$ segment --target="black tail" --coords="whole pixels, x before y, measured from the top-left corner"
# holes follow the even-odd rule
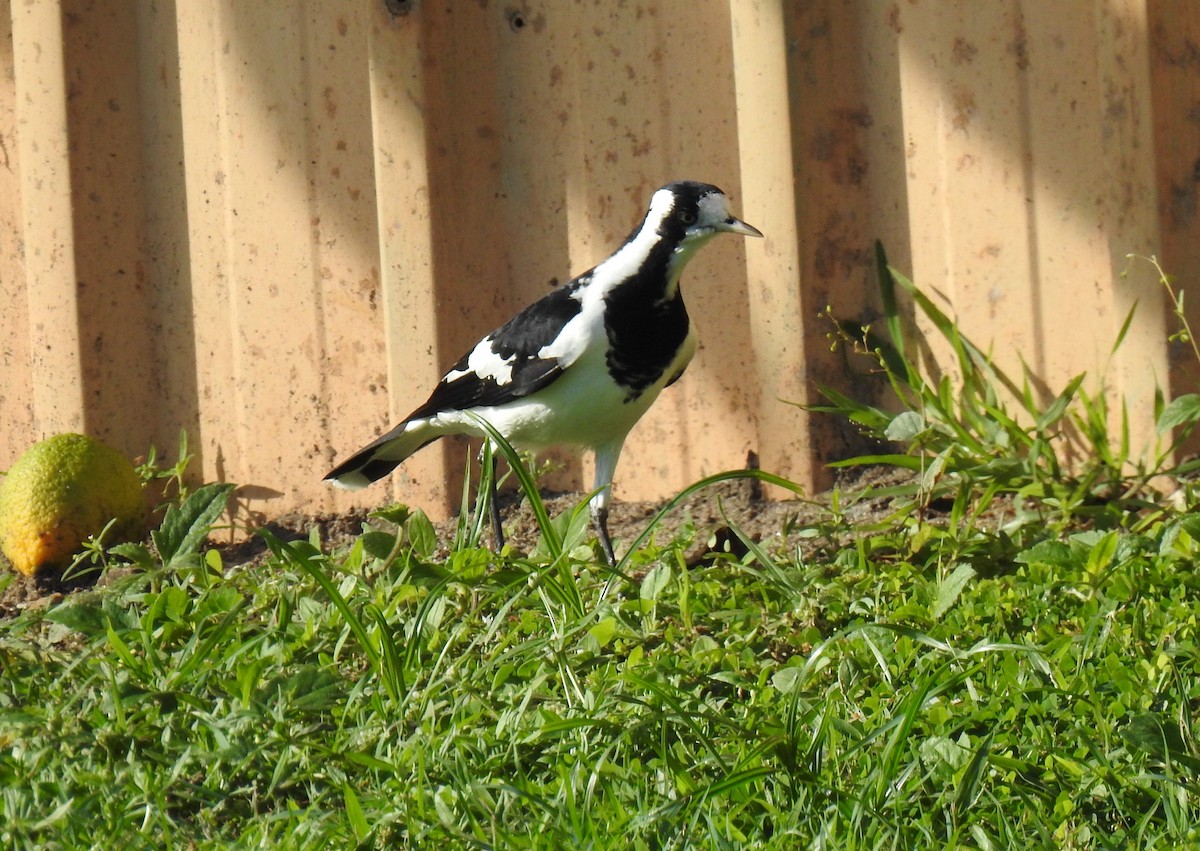
[[[351,490],[361,489],[387,476],[401,463],[418,450],[442,436],[441,431],[435,431],[424,419],[403,423],[360,450],[329,472],[323,479],[340,487]]]

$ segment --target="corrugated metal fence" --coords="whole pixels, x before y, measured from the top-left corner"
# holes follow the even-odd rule
[[[852,441],[842,428],[785,403],[812,400],[814,382],[853,385],[857,368],[828,349],[826,306],[839,318],[867,321],[876,316],[871,248],[875,238],[1010,369],[1023,358],[1051,389],[1083,369],[1097,374],[1131,303],[1141,304],[1128,340],[1105,374],[1147,437],[1154,383],[1190,390],[1196,365],[1172,365],[1163,294],[1146,264],[1128,264],[1127,254],[1157,254],[1186,290],[1200,268],[1195,195],[1200,172],[1200,18],[1187,0],[749,2],[745,0],[550,3],[375,0],[32,0],[0,4],[0,469],[34,439],[62,430],[89,430],[131,454],[173,448],[180,428],[189,432],[204,478],[239,482],[253,512],[328,511],[384,501],[385,489],[337,495],[319,482],[329,465],[414,406],[465,347],[520,306],[606,255],[638,220],[653,188],[681,176],[718,183],[766,241],[720,240],[693,264],[684,284],[703,347],[689,371],[634,432],[618,473],[618,498],[661,497],[703,474],[743,465],[752,450],[766,468],[811,484]],[[440,512],[456,501],[465,448],[451,444],[415,456],[392,482],[395,496]],[[560,485],[587,481],[573,460],[555,478]]]

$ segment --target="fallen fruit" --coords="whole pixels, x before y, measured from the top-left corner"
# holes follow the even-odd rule
[[[17,571],[27,576],[60,575],[69,566],[86,539],[100,534],[111,520],[115,522],[103,541],[107,545],[136,538],[143,530],[145,511],[142,481],[130,461],[118,451],[89,436],[62,433],[39,442],[22,454],[0,481],[0,549]]]

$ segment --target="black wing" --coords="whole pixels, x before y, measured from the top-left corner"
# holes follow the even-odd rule
[[[548,385],[563,372],[565,366],[556,358],[540,358],[538,353],[557,338],[564,328],[581,310],[581,304],[572,294],[586,281],[581,278],[553,291],[528,307],[481,341],[458,361],[436,387],[428,400],[406,419],[411,420],[431,416],[442,411],[501,405],[526,396]],[[484,353],[498,364],[505,364],[511,369],[508,378],[502,381],[475,372],[469,368],[470,357],[478,352]]]

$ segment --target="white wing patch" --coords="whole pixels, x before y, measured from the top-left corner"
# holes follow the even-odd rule
[[[569,367],[578,360],[591,345],[603,343],[605,339],[602,317],[597,323],[597,309],[584,302],[583,309],[564,325],[559,333],[553,340],[538,351],[537,358],[556,361],[564,368]]]
[[[471,352],[468,358],[466,369],[454,369],[447,373],[441,383],[449,383],[467,375],[473,375],[481,379],[494,381],[498,386],[506,386],[512,382],[512,366],[516,354],[504,359],[492,349],[492,337],[489,336],[480,341]]]

